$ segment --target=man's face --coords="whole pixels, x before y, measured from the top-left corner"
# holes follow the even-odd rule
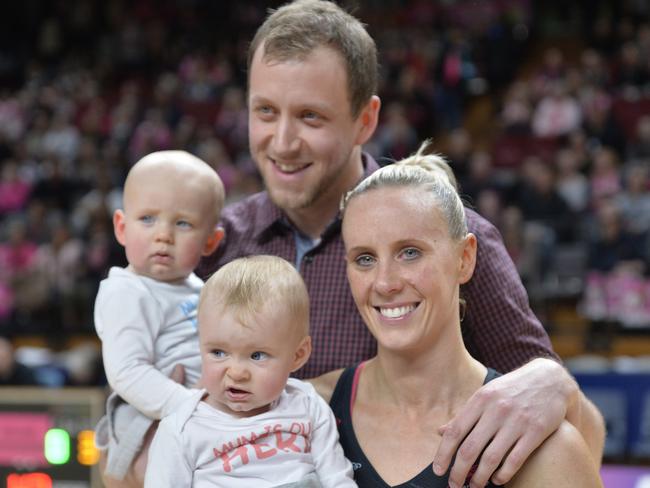
[[[354,184],[353,148],[366,140],[359,140],[363,125],[361,117],[353,118],[348,97],[347,74],[340,55],[328,47],[319,47],[302,60],[268,61],[262,58],[263,45],[259,47],[251,64],[249,78],[249,131],[250,151],[257,164],[271,198],[280,207],[288,211],[314,207],[333,198],[337,199]]]

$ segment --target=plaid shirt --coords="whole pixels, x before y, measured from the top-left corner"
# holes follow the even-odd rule
[[[485,365],[502,372],[507,372],[536,357],[556,357],[544,328],[529,307],[527,293],[495,227],[471,209],[466,210],[469,230],[478,237],[478,253],[475,271],[469,283],[461,288],[461,294],[467,301],[467,311],[462,324],[465,343],[470,353]],[[305,255],[299,268],[309,291],[311,312],[310,330],[313,342],[313,350],[310,360],[296,375],[303,378],[313,377],[335,369],[351,366],[376,354],[376,344],[358,313],[348,286],[345,267],[345,252],[340,231],[341,223],[338,218],[326,228],[319,244]],[[225,238],[215,253],[203,259],[196,273],[205,279],[220,266],[240,257],[258,254],[275,255],[295,263],[296,249],[294,232],[281,210],[272,203],[267,192],[260,192],[227,207],[223,211],[221,223],[225,230]],[[365,177],[380,167],[369,155],[364,154]]]

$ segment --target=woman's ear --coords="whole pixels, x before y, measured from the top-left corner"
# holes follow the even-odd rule
[[[125,246],[125,240],[126,242],[125,233],[125,216],[124,212],[120,209],[119,209],[114,212],[113,217],[114,234],[118,242],[123,246]]]
[[[461,241],[461,247],[459,278],[460,284],[463,284],[469,281],[473,274],[476,262],[477,244],[477,240],[474,234],[468,233],[466,237]]]
[[[301,368],[305,364],[309,358],[312,350],[311,337],[306,335],[301,341],[294,354],[294,359],[291,372],[294,372]]]
[[[225,235],[225,231],[222,227],[218,226],[209,235],[203,250],[202,256],[208,256],[214,252]]]

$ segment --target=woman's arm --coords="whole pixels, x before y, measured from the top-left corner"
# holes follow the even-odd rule
[[[576,384],[574,396],[575,400],[570,402],[565,419],[574,426],[582,436],[588,447],[594,461],[599,468],[601,466],[606,434],[605,422],[602,415],[598,409],[584,394]]]
[[[479,466],[473,476],[478,485],[487,483],[489,479],[498,484],[505,484],[513,477],[535,449],[551,435],[565,419],[573,424],[592,449],[586,451],[594,465],[599,465],[604,443],[604,423],[598,411],[584,396],[573,378],[561,365],[550,359],[539,358],[510,373],[502,376],[485,385],[477,391],[456,415],[443,429],[443,438],[434,461],[435,471],[439,474],[444,473],[457,450],[457,455],[449,477],[457,484],[462,483],[471,467],[480,456]]]
[[[507,488],[545,488],[551,486],[555,488],[595,488],[603,486],[599,475],[598,469],[582,436],[573,425],[565,421],[530,457],[512,480],[506,484]]]

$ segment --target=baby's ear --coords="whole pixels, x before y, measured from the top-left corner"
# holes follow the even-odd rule
[[[306,335],[301,341],[295,352],[293,365],[292,372],[294,372],[301,368],[305,364],[309,358],[312,350],[311,337]]]
[[[225,232],[223,228],[219,226],[214,229],[209,236],[204,247],[203,251],[203,255],[207,256],[213,253],[217,248],[219,244],[223,238],[225,234]]]
[[[113,217],[114,234],[118,242],[123,246],[125,246],[125,217],[124,213],[120,208],[114,212]]]

